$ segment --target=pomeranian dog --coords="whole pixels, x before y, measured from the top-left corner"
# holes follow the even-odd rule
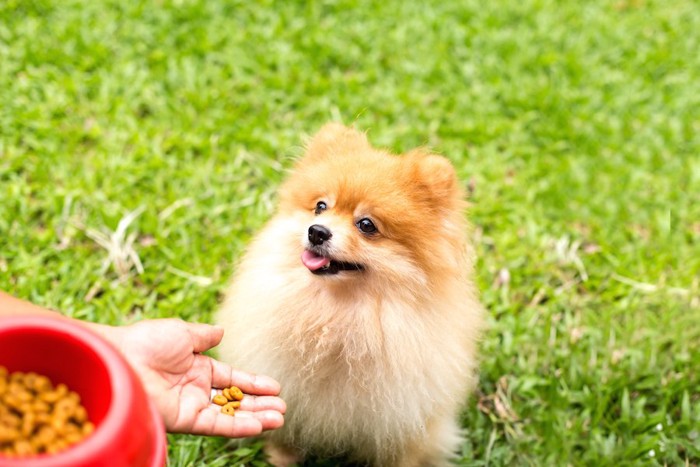
[[[446,466],[461,443],[460,413],[477,379],[477,344],[484,317],[472,277],[473,257],[467,238],[463,194],[452,165],[445,158],[417,149],[400,157],[372,147],[364,134],[339,124],[328,124],[313,138],[279,193],[279,210],[252,243],[240,263],[217,320],[226,330],[218,356],[235,367],[275,377],[282,385],[281,395],[288,407],[284,428],[267,433],[266,451],[272,464],[285,467],[302,461],[306,455],[343,458],[350,462],[378,466]]]

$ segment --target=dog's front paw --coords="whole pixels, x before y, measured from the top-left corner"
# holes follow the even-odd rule
[[[303,457],[298,451],[292,448],[268,441],[265,445],[264,450],[268,462],[276,467],[290,467],[301,464]]]

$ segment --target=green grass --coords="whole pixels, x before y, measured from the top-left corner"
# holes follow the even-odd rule
[[[700,465],[700,31],[700,9],[694,0],[539,0],[480,2],[325,1],[311,2],[7,0],[0,2],[0,288],[78,318],[121,325],[141,318],[174,317],[209,322],[235,263],[251,236],[273,212],[276,189],[305,138],[326,121],[339,119],[369,130],[371,142],[400,152],[424,144],[451,158],[470,193],[478,256],[478,280],[492,325],[484,339],[481,381],[463,416],[467,433],[460,460],[461,465]],[[170,465],[263,465],[259,442],[238,447],[222,439],[170,436]],[[104,262],[108,252],[95,241],[96,232],[114,233],[121,219],[134,210],[138,214],[126,230],[144,267],[119,270]]]

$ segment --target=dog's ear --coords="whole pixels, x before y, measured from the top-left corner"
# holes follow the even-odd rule
[[[369,143],[365,134],[353,128],[337,123],[327,123],[309,141],[304,159],[316,159],[325,157],[329,155],[351,154],[355,151],[361,150],[365,150],[369,147]]]
[[[450,161],[445,157],[433,154],[423,149],[418,149],[410,152],[404,156],[410,168],[410,175],[417,192],[427,201],[434,205],[450,206],[454,202],[460,202],[462,194],[456,171]]]

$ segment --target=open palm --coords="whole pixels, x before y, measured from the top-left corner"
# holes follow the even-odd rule
[[[202,353],[217,345],[223,336],[223,329],[205,324],[194,324],[175,319],[143,320],[122,328],[113,328],[116,332],[110,339],[120,350],[137,373],[162,416],[167,430],[173,432],[234,437],[254,436],[265,430],[277,428],[283,425],[284,402],[278,396],[280,388],[277,382],[267,376],[258,376],[237,370]],[[233,385],[238,386],[245,394],[241,407],[233,417],[221,413],[218,406],[210,404],[212,388],[223,388]]]

